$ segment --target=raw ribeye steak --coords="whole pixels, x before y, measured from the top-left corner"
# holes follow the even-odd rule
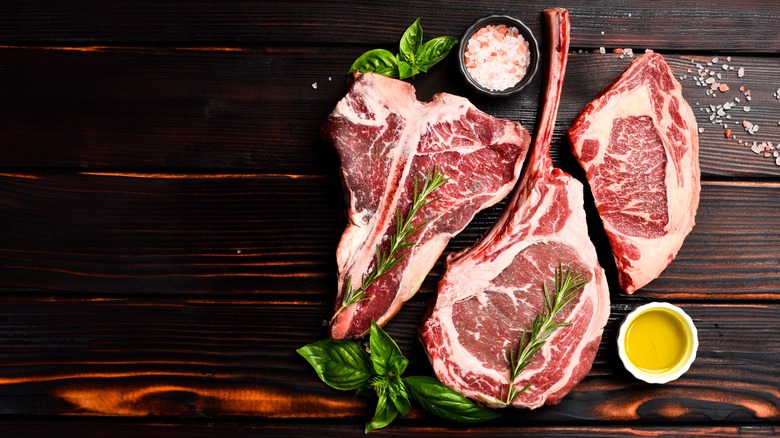
[[[526,171],[517,191],[493,229],[471,248],[448,257],[446,270],[440,282],[436,301],[420,330],[420,336],[437,377],[445,384],[478,402],[493,407],[506,406],[509,384],[519,390],[531,385],[511,404],[516,407],[534,408],[559,402],[589,371],[595,357],[610,310],[608,286],[593,245],[589,239],[583,202],[583,187],[581,183],[553,165],[549,152],[566,65],[569,42],[569,19],[566,10],[556,9],[544,11],[548,49],[547,82],[539,124]],[[569,326],[557,329],[514,381],[510,381],[510,351],[517,349],[523,332],[529,332],[535,317],[542,313],[544,297],[543,283],[554,291],[555,268],[560,267],[587,280],[585,286],[555,318],[557,322],[570,322]]]
[[[348,93],[338,104],[323,126],[323,137],[332,142],[340,155],[344,186],[349,195],[348,224],[337,247],[338,287],[335,316],[331,321],[330,336],[335,339],[360,337],[369,331],[372,319],[382,326],[395,315],[404,303],[414,295],[452,237],[464,229],[478,211],[493,205],[506,196],[518,180],[530,141],[529,132],[518,123],[495,118],[479,110],[464,98],[444,93],[437,94],[427,103],[417,101],[414,89],[409,83],[369,73],[357,75]],[[415,216],[414,225],[422,227],[409,238],[415,244],[401,253],[404,259],[370,285],[362,300],[339,311],[350,275],[353,288],[358,288],[363,277],[375,268],[377,250],[388,252],[389,238],[396,230],[396,212],[406,216],[412,202],[415,179],[421,185],[424,178],[435,167],[450,179],[432,193],[433,203],[425,207]]]
[[[654,279],[671,263],[694,225],[700,191],[698,129],[694,114],[682,95],[681,86],[660,54],[647,53],[634,60],[620,77],[584,108],[568,130],[574,154],[584,169],[614,255],[621,287],[629,294],[641,288]]]

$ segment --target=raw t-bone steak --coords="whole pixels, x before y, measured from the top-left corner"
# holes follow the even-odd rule
[[[435,167],[450,179],[432,193],[433,203],[423,208],[415,218],[414,225],[426,224],[409,238],[416,244],[403,250],[403,259],[387,273],[379,277],[367,290],[363,300],[338,312],[331,322],[330,335],[333,339],[355,338],[368,332],[372,319],[382,326],[395,315],[404,303],[414,295],[452,237],[464,229],[477,212],[495,204],[509,193],[518,180],[530,141],[529,132],[518,123],[495,118],[477,109],[467,99],[444,93],[437,94],[427,103],[417,101],[414,89],[409,83],[370,73],[357,74],[349,92],[338,104],[323,126],[323,137],[332,142],[340,155],[344,185],[349,197],[348,222],[337,249],[338,278],[337,311],[340,306],[349,275],[355,288],[360,285],[362,277],[375,268],[377,247],[387,252],[390,237],[396,230],[396,210],[405,216],[412,203],[415,179],[422,185],[423,178]]]
[[[593,245],[589,239],[583,202],[583,187],[581,183],[553,165],[549,152],[566,65],[569,42],[569,20],[567,11],[561,9],[545,10],[547,58],[547,84],[539,124],[526,171],[518,189],[494,228],[473,247],[448,258],[446,271],[440,282],[436,302],[420,330],[420,336],[437,376],[442,382],[476,401],[492,407],[504,406],[510,384],[518,390],[531,386],[511,404],[516,407],[534,408],[559,402],[591,369],[610,310],[608,286]],[[542,312],[545,282],[554,291],[555,269],[560,266],[589,280],[573,301],[564,307],[555,320],[571,322],[569,326],[557,329],[514,381],[510,381],[510,350],[516,350],[523,331],[530,331],[534,318]]]
[[[632,62],[621,76],[583,109],[570,128],[569,133],[574,153],[585,170],[596,204],[610,243],[619,274],[619,284],[628,293],[633,293],[654,279],[671,263],[694,224],[700,193],[700,179],[697,125],[694,114],[682,95],[680,85],[660,54],[647,53]]]

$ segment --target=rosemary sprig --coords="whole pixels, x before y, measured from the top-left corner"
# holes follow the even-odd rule
[[[554,322],[555,316],[570,302],[575,298],[577,293],[587,283],[587,279],[581,279],[581,275],[571,276],[571,271],[567,270],[564,276],[562,264],[555,269],[555,292],[552,296],[545,281],[543,285],[544,293],[544,304],[541,314],[536,316],[533,322],[530,333],[523,331],[518,344],[517,348],[509,351],[510,374],[509,385],[505,402],[507,406],[512,404],[521,394],[530,388],[530,384],[518,391],[514,382],[520,374],[531,362],[533,356],[546,342],[556,329],[570,325],[570,322]]]
[[[417,226],[413,226],[413,220],[420,210],[441,198],[427,199],[434,191],[450,179],[435,166],[425,177],[421,188],[418,187],[418,180],[414,179],[414,190],[411,207],[404,218],[399,209],[396,209],[396,229],[394,234],[390,236],[390,246],[387,252],[381,251],[380,246],[376,244],[376,260],[374,269],[366,275],[361,275],[361,284],[357,289],[353,289],[351,275],[347,277],[346,291],[342,298],[341,305],[332,317],[334,318],[343,310],[351,305],[370,299],[364,296],[367,290],[373,282],[393,268],[404,256],[401,251],[414,245],[413,241],[408,240],[410,236],[420,230],[426,223],[422,223]]]

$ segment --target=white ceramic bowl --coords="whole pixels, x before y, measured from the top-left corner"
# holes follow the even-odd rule
[[[697,330],[690,317],[680,308],[665,302],[655,302],[640,306],[627,315],[620,327],[617,342],[619,355],[626,369],[638,379],[653,384],[663,384],[675,380],[687,372],[694,360],[698,349],[698,337]],[[629,359],[626,349],[626,337],[628,329],[637,317],[654,309],[665,309],[677,319],[684,328],[686,338],[686,352],[680,360],[670,369],[660,372],[653,372],[639,367]]]

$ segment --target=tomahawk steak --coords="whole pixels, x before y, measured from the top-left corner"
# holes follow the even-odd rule
[[[610,311],[608,286],[593,245],[589,239],[583,202],[583,187],[581,183],[553,165],[549,152],[566,65],[569,42],[569,18],[566,9],[545,10],[548,58],[545,94],[539,124],[526,171],[517,191],[493,229],[471,248],[448,257],[446,270],[440,282],[436,301],[420,330],[420,337],[438,378],[445,384],[478,402],[494,407],[506,406],[508,401],[515,407],[535,408],[559,402],[590,370]],[[518,347],[523,332],[530,331],[534,318],[543,312],[544,283],[554,291],[555,268],[560,267],[587,280],[585,286],[554,320],[571,324],[555,331],[531,362],[514,380],[510,381],[510,352]],[[529,384],[528,389],[514,400],[507,400],[509,385],[514,385],[518,392]]]
[[[495,118],[479,110],[464,98],[444,93],[436,94],[429,103],[417,101],[414,88],[408,83],[371,73],[358,73],[348,93],[338,104],[323,126],[323,137],[332,142],[340,155],[344,185],[349,196],[348,223],[337,248],[338,286],[335,315],[330,324],[330,336],[335,339],[360,337],[369,331],[372,319],[382,326],[395,315],[404,303],[414,295],[452,237],[461,231],[479,211],[493,205],[506,196],[518,180],[530,141],[529,132],[518,123]],[[433,203],[423,208],[414,219],[414,225],[421,228],[409,238],[415,244],[401,252],[402,260],[368,287],[361,301],[340,309],[349,278],[354,289],[375,268],[377,251],[388,251],[389,237],[395,232],[397,214],[406,215],[413,197],[415,180],[419,183],[435,167],[450,179],[432,194]]]
[[[698,129],[694,114],[682,95],[681,87],[661,55],[651,52],[638,57],[617,80],[585,107],[570,127],[569,134],[574,153],[584,169],[613,252],[621,287],[628,293],[633,293],[657,277],[672,261],[694,225],[700,190],[700,173],[698,159]]]

